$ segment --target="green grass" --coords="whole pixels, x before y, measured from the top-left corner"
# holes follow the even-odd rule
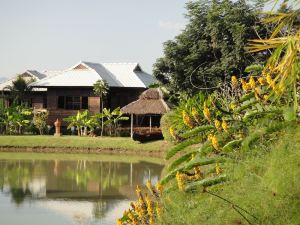
[[[119,149],[139,151],[164,151],[169,148],[170,148],[171,144],[163,140],[159,141],[155,141],[142,144],[134,141],[129,138],[125,137],[89,137],[67,136],[58,137],[50,136],[0,136],[0,146],[23,147],[51,147],[74,148],[87,148],[110,149]]]
[[[300,127],[291,127],[276,135],[271,143],[264,143],[254,147],[247,152],[241,153],[236,155],[238,159],[227,164],[225,169],[230,178],[229,182],[214,187],[209,189],[210,192],[215,193],[224,198],[245,209],[257,219],[245,214],[251,224],[262,224],[266,225],[271,224],[300,225]],[[186,193],[180,192],[175,188],[171,188],[169,192],[165,194],[163,199],[164,205],[164,212],[161,220],[158,224],[187,224],[192,225],[205,224],[209,225],[228,224],[249,224],[246,220],[233,209],[232,206],[221,199],[199,190],[193,193]]]

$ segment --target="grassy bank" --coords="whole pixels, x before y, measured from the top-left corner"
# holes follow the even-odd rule
[[[176,187],[166,193],[163,200],[165,208],[160,224],[215,224],[279,224],[294,225],[299,224],[300,218],[300,131],[299,127],[293,127],[277,134],[270,143],[264,143],[254,147],[250,152],[244,152],[236,153],[225,169],[230,177],[229,182],[208,189],[211,193],[216,194],[222,198],[207,193],[203,193],[201,189],[193,193],[187,193],[179,192]],[[221,198],[228,200],[249,212],[249,214],[240,210],[246,219],[233,209],[232,205]]]
[[[89,137],[67,136],[58,137],[50,136],[0,136],[0,147],[40,147],[63,148],[79,148],[86,149],[84,148],[97,149],[117,149],[122,150],[145,151],[164,151],[172,145],[164,141],[157,141],[140,144],[139,142],[136,142],[126,137]]]

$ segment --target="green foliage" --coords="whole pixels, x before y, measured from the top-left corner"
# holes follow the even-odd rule
[[[160,128],[163,134],[164,140],[171,142],[175,141],[171,134],[170,133],[170,128],[171,128],[173,123],[172,116],[175,113],[171,112],[169,112],[165,114],[161,117],[160,124]]]
[[[26,107],[22,105],[18,105],[20,106],[13,106],[6,108],[0,109],[0,124],[3,128],[3,132],[7,134],[23,134],[26,128],[30,126],[32,119],[32,109]]]
[[[97,117],[98,118],[105,119],[103,124],[108,128],[110,137],[114,132],[114,135],[116,135],[117,129],[120,121],[124,121],[129,119],[128,117],[124,116],[120,109],[120,107],[117,107],[112,111],[109,109],[104,108],[102,112],[102,113],[96,115]]]
[[[96,116],[91,116],[88,110],[84,110],[86,111],[78,111],[76,115],[70,116],[66,118],[64,118],[64,121],[68,123],[68,125],[67,129],[72,129],[76,127],[78,135],[79,136],[87,136],[89,128],[91,134],[98,125],[98,122]]]
[[[47,121],[49,113],[47,112],[35,112],[33,118],[33,123],[35,127],[39,130],[40,135],[43,135],[44,133],[45,128],[46,130],[47,125],[46,121]]]
[[[30,85],[34,80],[35,79],[26,80],[22,77],[19,75],[16,80],[12,81],[12,84],[5,87],[4,86],[4,90],[9,92],[9,94],[8,98],[12,100],[13,102],[13,104],[22,105],[28,105],[27,102],[26,98],[30,92],[31,92],[32,88]]]
[[[252,215],[258,218],[258,220],[246,214],[252,224],[289,224],[293,225],[299,223],[300,216],[298,212],[300,203],[300,183],[298,178],[300,175],[299,165],[300,161],[300,132],[299,125],[290,125],[277,133],[275,142],[270,142],[251,148],[251,151],[240,154],[238,159],[226,161],[226,173],[228,182],[207,188],[209,192],[195,191],[189,194],[181,192],[174,188],[169,191],[164,193],[164,212],[161,220],[158,224],[229,224],[249,224],[233,209],[232,205],[235,204],[245,209]],[[233,203],[233,204],[228,203],[223,200],[212,195],[210,193],[216,194]]]
[[[226,181],[227,177],[225,174],[222,175],[214,177],[208,178],[201,180],[193,182],[190,183],[186,185],[185,190],[186,192],[195,191],[197,188],[202,187],[202,188],[218,184],[223,182]]]
[[[100,96],[101,106],[101,111],[103,111],[104,107],[104,99],[107,94],[108,94],[109,90],[109,86],[107,81],[105,80],[98,80],[93,86],[93,90],[95,95]],[[104,127],[104,119],[102,116],[101,121],[101,136],[103,135]]]
[[[170,91],[174,95],[194,94],[198,92],[199,87],[206,88],[218,86],[224,79],[229,80],[231,74],[236,74],[240,76],[248,65],[258,62],[265,58],[266,54],[257,55],[249,54],[245,51],[244,47],[249,39],[257,38],[257,34],[264,37],[267,32],[265,27],[257,16],[257,12],[260,8],[249,5],[244,1],[212,1],[208,0],[202,1],[199,0],[188,2],[186,6],[187,11],[186,16],[188,22],[184,30],[173,40],[168,41],[164,43],[164,57],[157,59],[153,69],[153,72],[158,81]]]
[[[200,132],[208,131],[214,129],[214,126],[210,125],[202,125],[204,126],[199,126],[186,132],[181,135],[182,138],[188,138],[199,135]]]
[[[166,155],[165,159],[167,159],[167,160],[174,156],[174,155],[180,151],[184,150],[186,148],[191,145],[199,143],[200,139],[199,137],[195,137],[197,138],[190,139],[182,142],[178,144],[169,150]]]

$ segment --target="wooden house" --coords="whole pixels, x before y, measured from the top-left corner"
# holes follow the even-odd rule
[[[100,112],[100,103],[101,99],[93,93],[93,86],[97,80],[106,80],[109,86],[109,93],[104,102],[105,103],[105,107],[113,109],[117,107],[122,107],[137,99],[140,94],[147,89],[150,84],[154,82],[153,76],[143,71],[138,63],[102,63],[80,62],[70,68],[62,71],[52,71],[39,73],[45,75],[37,80],[30,85],[33,87],[32,96],[32,107],[37,110],[47,110],[49,113],[48,124],[52,125],[57,118],[61,120],[68,116],[76,114],[78,110],[88,110],[92,113]]]

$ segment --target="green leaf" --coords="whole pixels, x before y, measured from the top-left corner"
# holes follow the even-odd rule
[[[243,139],[237,139],[239,140],[234,140],[230,141],[223,146],[222,148],[222,152],[229,152],[233,151],[234,148],[241,144],[241,143]]]
[[[186,161],[190,159],[191,159],[192,155],[198,153],[196,152],[190,152],[192,153],[188,153],[178,158],[178,159],[173,161],[168,167],[168,171],[173,170],[173,169],[181,164]]]
[[[187,138],[198,135],[199,133],[210,130],[214,129],[214,126],[210,125],[203,125],[205,126],[201,126],[194,128],[193,129],[188,131],[181,135],[182,138]]]
[[[215,185],[226,181],[227,179],[227,178],[226,174],[225,174],[215,177],[208,178],[201,180],[190,183],[185,186],[185,191],[188,192],[196,190],[199,187],[206,187]]]
[[[185,163],[184,170],[189,170],[197,166],[200,166],[207,165],[219,162],[223,162],[225,161],[224,158],[219,157],[216,157],[212,158],[197,158],[191,161],[186,164]]]
[[[178,152],[186,148],[187,147],[192,145],[195,144],[200,143],[198,142],[202,139],[198,137],[196,137],[196,138],[188,140],[185,141],[178,144],[174,147],[169,150],[166,155],[165,159],[168,160],[172,157]]]

